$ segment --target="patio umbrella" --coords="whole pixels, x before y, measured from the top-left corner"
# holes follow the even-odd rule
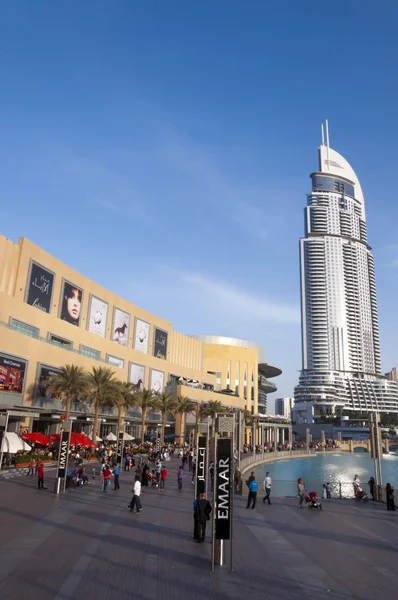
[[[101,438],[98,436],[96,436],[96,442],[102,442],[103,441],[102,438]]]
[[[131,435],[126,432],[125,432],[123,436],[123,440],[126,441],[130,441],[134,439]]]
[[[105,439],[108,441],[117,441],[116,435],[112,432],[110,432],[106,437]]]

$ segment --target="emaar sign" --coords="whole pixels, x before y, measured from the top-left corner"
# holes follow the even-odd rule
[[[232,484],[231,480],[232,466],[232,442],[231,437],[217,440],[216,466],[216,487],[215,510],[215,537],[219,540],[229,540],[231,533],[231,516],[232,512],[231,499],[231,490]]]
[[[69,451],[70,431],[63,431],[61,437],[60,442],[59,455],[58,470],[57,477],[63,479],[66,477],[66,473],[68,464],[68,455]]]

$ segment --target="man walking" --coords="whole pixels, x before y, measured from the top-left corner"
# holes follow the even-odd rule
[[[158,488],[160,484],[161,474],[162,464],[160,460],[158,460],[156,464],[156,481]]]
[[[209,520],[212,509],[210,502],[206,498],[205,494],[203,492],[197,502],[194,515],[196,527],[197,541],[199,543],[203,543],[205,539],[206,527],[206,522]]]
[[[271,505],[270,497],[271,491],[272,481],[269,472],[266,472],[266,475],[263,483],[263,487],[266,495],[263,499],[263,500],[264,505],[267,499],[269,505]]]
[[[37,469],[38,485],[38,489],[44,489],[44,463],[39,459],[37,463]]]
[[[103,492],[107,494],[109,484],[111,479],[112,473],[108,465],[106,464],[101,476],[103,483]]]
[[[251,504],[252,504],[251,508],[254,509],[255,507],[257,497],[258,483],[256,482],[254,474],[253,475],[248,487],[249,487],[249,491],[248,498],[247,507],[245,508],[249,509]]]
[[[131,503],[126,507],[132,512],[134,512],[134,506],[136,506],[136,513],[140,513],[142,509],[140,498],[141,494],[141,486],[140,477],[137,475],[135,478],[135,480],[133,492],[133,497]]]

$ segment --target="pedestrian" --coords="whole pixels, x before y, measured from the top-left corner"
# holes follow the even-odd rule
[[[302,478],[299,478],[297,481],[298,494],[299,500],[299,504],[300,508],[302,508],[305,497],[305,487]]]
[[[142,469],[142,486],[144,487],[148,487],[148,478],[150,470],[147,464],[145,464]]]
[[[238,492],[240,491],[241,485],[241,472],[237,466],[236,466],[234,474],[234,479],[235,491]]]
[[[112,474],[108,464],[106,464],[104,470],[102,471],[101,478],[103,482],[103,493],[107,493],[111,478]]]
[[[327,489],[326,484],[323,484],[322,493],[322,497],[323,499],[327,499]]]
[[[44,489],[44,464],[40,458],[37,463],[36,472],[37,470],[38,484],[38,489]]]
[[[375,500],[374,493],[375,479],[372,477],[369,478],[368,484],[370,489],[370,493],[372,497],[372,500]]]
[[[33,476],[36,469],[36,462],[34,458],[32,457],[29,462],[27,476],[29,476],[29,475]]]
[[[196,460],[197,459],[193,458],[192,463],[192,478],[191,480],[194,485],[195,480],[196,470]]]
[[[130,465],[131,457],[129,452],[127,452],[125,458],[124,465],[124,469],[125,471],[129,471],[130,469]]]
[[[212,460],[209,467],[209,472],[211,480],[211,491],[214,491],[214,463]]]
[[[182,490],[183,476],[183,466],[180,466],[177,474],[178,488],[180,490]]]
[[[257,480],[256,482],[255,478],[253,473],[253,478],[249,483],[249,492],[248,496],[247,507],[245,508],[249,509],[251,504],[252,504],[252,509],[254,509],[256,504],[258,485]]]
[[[159,489],[163,491],[165,487],[165,482],[168,474],[166,469],[163,465],[161,468],[160,477]]]
[[[195,520],[197,524],[197,530],[198,540],[197,538],[198,543],[203,543],[205,539],[206,529],[206,523],[210,518],[210,514],[212,510],[211,504],[206,498],[205,494],[202,493],[197,503],[195,510]]]
[[[158,460],[156,464],[156,481],[158,487],[160,483],[161,474],[162,464],[160,460]]]
[[[188,459],[189,461],[189,470],[192,470],[193,454],[192,450],[190,450]]]
[[[387,510],[390,510],[395,511],[394,490],[390,483],[386,483],[386,494]]]
[[[119,468],[117,465],[113,467],[114,485],[114,491],[120,489],[119,478]]]
[[[142,508],[140,497],[141,495],[141,486],[140,477],[136,474],[133,492],[133,497],[131,503],[127,507],[132,513],[134,510],[134,506],[136,506],[136,512],[139,513],[141,512]]]
[[[199,541],[199,537],[198,522],[196,519],[196,508],[198,503],[200,499],[201,494],[199,492],[196,496],[196,498],[193,502],[193,515],[194,521],[193,540],[195,541]]]
[[[331,486],[329,482],[326,485],[327,499],[331,499]]]
[[[265,478],[263,483],[263,487],[266,495],[263,499],[263,500],[264,505],[267,499],[269,505],[271,505],[270,497],[271,493],[272,481],[269,472],[266,472]]]

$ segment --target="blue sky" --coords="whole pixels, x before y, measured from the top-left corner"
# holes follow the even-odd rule
[[[172,321],[177,330],[188,333],[228,335],[253,340],[266,346],[268,361],[284,368],[277,395],[292,395],[301,363],[298,260],[298,239],[303,233],[303,210],[310,187],[309,173],[316,169],[321,120],[329,118],[332,146],[349,160],[359,176],[365,195],[369,240],[375,251],[383,364],[384,371],[398,363],[396,305],[398,274],[396,155],[398,88],[398,9],[395,2],[372,3],[336,0],[332,5],[318,2],[220,0],[72,1],[65,3],[22,0],[0,4],[0,66],[1,70],[0,141],[2,233],[14,240],[24,235],[77,270],[133,302]]]

